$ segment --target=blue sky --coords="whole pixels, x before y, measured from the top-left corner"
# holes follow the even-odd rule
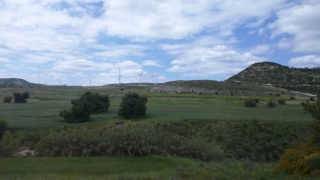
[[[22,78],[30,82],[38,83],[39,79],[44,84],[54,85],[59,83],[71,85],[102,85],[118,82],[119,69],[123,77],[121,81],[125,83],[134,82],[139,82],[139,74],[142,74],[142,82],[163,82],[175,80],[208,79],[221,81],[241,71],[255,62],[270,61],[291,67],[320,67],[320,0],[270,0],[266,1],[244,0],[129,0],[0,0],[0,78]]]

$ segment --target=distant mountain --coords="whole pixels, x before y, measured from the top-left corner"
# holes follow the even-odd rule
[[[23,85],[35,85],[37,84],[31,83],[23,79],[15,78],[0,78],[0,84],[8,84]]]
[[[250,65],[248,68],[233,76],[226,80],[228,82],[247,82],[252,83],[271,84],[275,86],[282,87],[290,88],[296,87],[294,88],[305,86],[316,85],[320,85],[320,68],[289,68],[288,66],[284,66],[276,63],[270,62],[261,62]]]

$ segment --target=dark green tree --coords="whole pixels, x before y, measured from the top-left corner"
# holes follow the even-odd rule
[[[6,103],[11,103],[12,99],[12,96],[6,96],[8,97],[4,97],[3,102]]]
[[[90,104],[85,101],[76,101],[73,105],[71,109],[72,110],[66,110],[60,111],[59,115],[63,118],[65,122],[72,123],[78,123],[85,122],[90,120]]]
[[[118,115],[126,119],[128,119],[143,116],[145,115],[147,109],[146,105],[147,101],[147,97],[142,97],[138,95],[140,94],[134,93],[127,93],[123,98],[118,111]]]
[[[245,107],[249,107],[252,108],[257,106],[257,104],[256,100],[252,99],[248,100],[246,100],[244,104]]]
[[[267,104],[267,106],[271,108],[275,108],[277,105],[277,103],[272,101],[269,101]]]
[[[79,101],[83,101],[86,102],[89,107],[90,111],[90,113],[98,113],[107,112],[110,106],[110,101],[108,95],[101,95],[97,93],[93,94],[89,91],[87,92],[85,92],[79,99],[73,100],[72,99],[71,104],[74,104]]]
[[[286,105],[286,103],[284,99],[280,99],[277,101],[279,105]]]
[[[17,103],[24,103],[28,102],[25,100],[29,98],[29,93],[27,92],[22,92],[24,93],[18,92],[14,92],[16,93],[13,93],[14,98],[14,102]]]

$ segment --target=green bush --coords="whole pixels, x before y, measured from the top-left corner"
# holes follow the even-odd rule
[[[72,102],[70,103],[74,105],[76,102],[81,101],[87,102],[88,105],[91,113],[100,113],[107,112],[110,106],[110,101],[108,95],[100,95],[97,93],[93,94],[90,91],[86,92],[78,99],[70,101]]]
[[[146,105],[147,101],[147,97],[142,97],[138,95],[140,94],[134,93],[127,93],[123,98],[118,111],[118,115],[126,119],[128,119],[143,116],[145,115],[147,109]]]
[[[11,103],[12,99],[12,96],[6,96],[8,97],[4,97],[3,102],[6,103]]]
[[[28,102],[25,100],[29,98],[29,93],[27,92],[22,92],[24,93],[19,92],[15,92],[14,94],[13,92],[14,99],[14,103],[24,103]]]
[[[78,123],[85,122],[90,120],[90,107],[89,103],[88,103],[84,101],[76,101],[73,105],[71,109],[72,110],[66,110],[60,111],[59,115],[63,118],[65,122],[72,123]]]
[[[189,157],[204,160],[220,160],[224,159],[224,153],[215,142],[209,143],[206,139],[194,136],[189,138],[168,132],[161,128],[153,128],[149,126],[141,125],[129,125],[109,129],[95,128],[90,129],[86,128],[73,129],[69,129],[58,131],[53,131],[41,137],[39,142],[36,145],[35,149],[39,156],[110,156],[114,155],[137,156],[143,156],[153,154],[173,155],[185,157]]]
[[[18,151],[20,143],[20,140],[16,138],[8,131],[6,132],[5,132],[2,138],[0,145],[0,155],[3,157],[8,157],[12,156]]]
[[[93,94],[89,91],[81,95],[79,99],[73,100],[71,100],[72,107],[71,110],[64,110],[59,112],[59,115],[63,118],[65,122],[74,123],[78,123],[85,122],[90,120],[90,114],[93,113],[100,113],[107,112],[110,106],[109,96],[105,95],[100,95],[97,93]]]
[[[2,120],[0,120],[0,139],[1,139],[8,127],[8,126],[6,122]]]
[[[320,145],[319,147],[320,141],[320,99],[319,101],[320,94],[320,90],[317,94],[317,99],[318,99],[316,103],[302,102],[301,104],[305,112],[309,114],[314,118],[314,122],[308,124],[309,129],[308,130],[308,134],[309,136],[307,141],[299,144],[293,148],[287,150],[281,157],[278,165],[274,170],[275,174],[283,172],[294,174],[302,174],[320,175]]]
[[[284,99],[280,99],[277,101],[279,105],[286,105],[286,103]]]
[[[267,107],[274,108],[277,106],[277,103],[272,101],[270,101],[267,103]]]
[[[291,95],[290,100],[294,100],[295,98],[296,97],[292,96]]]
[[[257,106],[257,102],[253,99],[249,99],[251,100],[246,100],[244,104],[245,107],[249,107],[252,108]]]
[[[310,97],[310,101],[314,101],[315,100],[314,97]]]

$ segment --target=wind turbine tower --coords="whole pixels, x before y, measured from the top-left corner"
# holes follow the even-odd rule
[[[143,74],[142,73],[142,68],[139,75],[140,77],[139,86],[141,86],[141,79]]]
[[[119,88],[121,88],[121,78],[123,78],[122,74],[121,76],[120,67],[119,69],[118,80],[119,84]]]
[[[152,77],[152,84],[153,82],[156,86],[156,78],[158,78],[158,75],[157,74],[153,74]]]

